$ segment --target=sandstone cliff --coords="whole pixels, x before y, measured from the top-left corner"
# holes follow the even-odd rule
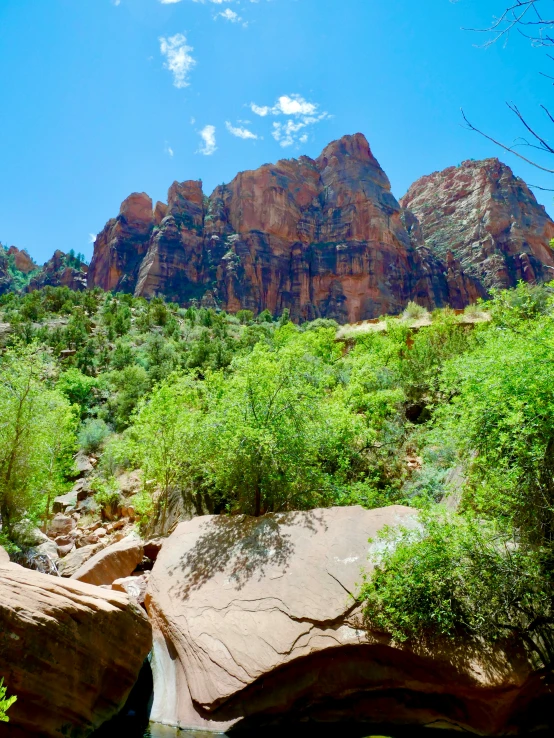
[[[81,290],[86,288],[87,284],[86,276],[87,266],[77,258],[69,254],[65,254],[57,249],[52,258],[42,266],[36,264],[25,250],[19,250],[15,245],[5,249],[0,243],[0,295],[9,292],[33,291],[48,286],[66,286],[73,290]]]
[[[216,305],[233,312],[244,307],[257,312],[267,308],[276,315],[288,308],[296,320],[324,317],[351,322],[399,311],[412,299],[430,308],[447,305],[462,307],[485,293],[480,282],[465,274],[453,254],[441,261],[426,247],[416,217],[403,211],[390,191],[390,183],[361,133],[332,142],[315,161],[305,156],[241,173],[228,185],[219,186],[208,199],[197,181],[172,184],[166,205],[159,202],[154,208],[148,195],[137,192],[125,200],[117,217],[109,221],[97,238],[87,284],[147,297],[159,294],[185,305],[197,302]]]
[[[74,258],[65,254],[61,250],[56,250],[52,258],[42,266],[38,272],[31,279],[26,290],[31,291],[48,286],[58,287],[59,286],[66,286],[73,290],[81,290],[86,288],[87,284],[86,274],[87,272],[87,266]]]
[[[524,182],[515,176],[510,168],[495,158],[482,161],[467,161],[458,167],[452,167],[423,177],[413,184],[401,201],[402,206],[416,215],[420,223],[425,244],[436,257],[443,259],[450,250],[460,262],[465,272],[477,279],[488,289],[492,287],[510,288],[520,280],[531,282],[553,279],[554,272],[547,268],[554,266],[554,254],[548,243],[554,236],[554,224]]]

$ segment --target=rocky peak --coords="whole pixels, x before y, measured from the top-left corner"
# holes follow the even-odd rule
[[[519,266],[511,271],[526,273],[529,279],[540,278],[542,266],[551,260],[548,238],[552,224],[523,183],[515,180],[508,167],[467,163],[418,181],[400,205],[392,194],[390,184],[364,136],[358,133],[330,143],[318,158],[287,159],[239,173],[229,184],[217,187],[209,198],[203,194],[201,181],[174,182],[169,189],[167,204],[157,203],[154,212],[149,195],[136,193],[125,200],[117,217],[110,220],[96,240],[88,285],[126,291],[147,297],[159,294],[182,304],[214,304],[232,312],[245,307],[257,313],[266,308],[276,315],[288,308],[295,320],[327,317],[350,322],[401,311],[410,299],[430,308],[448,305],[459,309],[485,295],[491,273],[501,273],[494,259],[479,266],[464,244],[476,241],[461,231],[467,217],[488,233],[509,229],[502,247]],[[480,248],[487,254],[499,251],[489,237]]]
[[[495,158],[479,161],[467,160],[458,167],[452,167],[423,177],[413,184],[401,201],[402,205],[413,212],[419,220],[426,245],[438,258],[445,259],[447,251],[451,250],[467,273],[480,280],[486,288],[514,286],[520,279],[530,282],[550,278],[548,266],[554,266],[554,255],[549,244],[554,235],[554,224],[523,180],[515,176],[510,168]]]
[[[153,221],[153,216],[152,199],[145,193],[133,193],[124,200],[121,206],[118,220],[123,221],[130,227],[138,231],[148,231]]]
[[[27,252],[26,250],[20,250],[15,246],[11,245],[7,251],[8,256],[13,256],[16,269],[24,274],[28,274],[38,268]]]

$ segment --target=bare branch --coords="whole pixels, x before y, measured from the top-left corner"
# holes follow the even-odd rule
[[[506,103],[509,109],[514,113],[529,132],[539,141],[546,151],[554,154],[554,149],[540,136],[534,131],[526,121],[515,104],[513,103]]]
[[[513,147],[510,147],[491,137],[473,125],[467,118],[462,108],[461,111],[462,115],[469,129],[480,134],[480,135],[494,143],[496,145],[513,154],[524,161],[541,170],[549,173],[554,174],[554,170],[546,168],[522,155],[518,152],[514,151]]]

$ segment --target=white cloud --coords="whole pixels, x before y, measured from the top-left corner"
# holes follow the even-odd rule
[[[159,1],[163,4],[171,4],[181,2],[181,0],[161,0]]]
[[[94,244],[96,240],[96,234],[90,233],[89,234],[89,238],[88,240],[90,244]],[[116,4],[118,4],[117,2]]]
[[[306,101],[302,96],[295,94],[291,95],[284,95],[279,98],[274,106],[259,106],[253,103],[250,104],[251,111],[260,116],[264,117],[269,114],[294,116],[301,115],[314,115],[319,107],[317,104]]]
[[[174,151],[169,144],[166,143],[164,150],[165,153],[169,155],[171,158],[174,156]]]
[[[233,23],[241,22],[242,18],[235,12],[228,8],[226,10],[217,14],[216,18],[221,17]]]
[[[214,125],[206,125],[200,133],[203,143],[197,152],[207,156],[211,155],[217,150],[215,133],[216,129]]]
[[[228,121],[226,121],[226,128],[232,135],[242,139],[250,139],[257,140],[259,136],[244,127],[235,127]]]
[[[163,66],[173,74],[173,83],[175,87],[180,88],[188,87],[189,83],[187,77],[189,73],[196,64],[196,61],[189,52],[193,51],[193,47],[187,46],[185,36],[180,33],[170,37],[159,37],[161,54],[167,59]]]
[[[115,6],[119,6],[121,1],[122,0],[112,0],[112,1]]]
[[[296,143],[307,143],[308,135],[306,131],[300,132],[324,119],[329,117],[328,112],[319,112],[319,104],[308,101],[298,94],[280,96],[274,106],[261,106],[251,103],[249,107],[254,114],[263,117],[270,115],[278,116],[282,115],[288,117],[287,122],[273,122],[272,137],[283,147],[288,147]]]

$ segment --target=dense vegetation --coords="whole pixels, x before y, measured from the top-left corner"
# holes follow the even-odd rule
[[[164,519],[171,499],[178,495],[193,512],[261,514],[330,505],[360,504],[369,508],[402,502],[421,509],[418,525],[384,532],[375,550],[375,572],[360,591],[368,623],[400,640],[479,636],[491,641],[511,637],[525,644],[540,666],[553,667],[554,425],[554,298],[550,287],[521,287],[495,295],[487,307],[491,321],[462,322],[451,310],[436,311],[426,327],[413,331],[412,322],[425,317],[417,306],[409,306],[403,319],[389,319],[385,331],[356,332],[338,341],[334,321],[319,320],[296,327],[285,314],[275,319],[266,311],[256,318],[246,309],[234,316],[204,308],[181,309],[158,298],[148,301],[121,294],[51,288],[22,295],[11,293],[0,298],[0,321],[9,324],[0,360],[0,424],[6,442],[0,449],[0,510],[4,545],[21,542],[24,520],[32,524],[49,519],[53,497],[67,490],[73,454],[79,449],[98,458],[93,482],[99,504],[117,505],[121,472],[140,468],[144,485],[132,501],[143,522]]]

